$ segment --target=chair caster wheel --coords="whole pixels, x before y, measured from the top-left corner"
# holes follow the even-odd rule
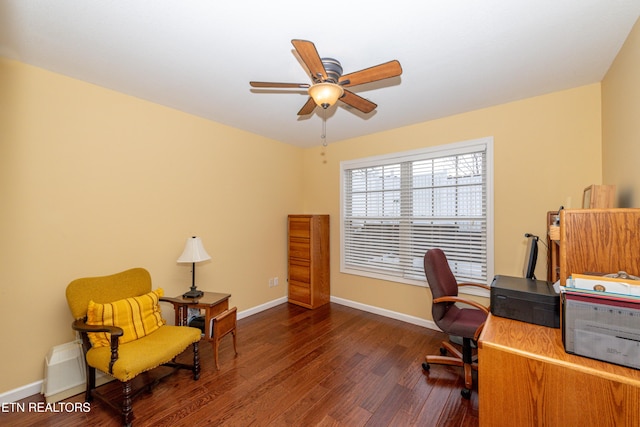
[[[424,362],[423,364],[422,362],[422,366],[423,370],[428,371],[430,370],[430,365],[428,363]]]
[[[448,353],[447,352],[446,348],[442,347],[440,347],[440,353],[443,357],[444,356]]]
[[[470,399],[471,395],[471,390],[467,389],[463,389],[461,392],[462,397],[466,399]]]

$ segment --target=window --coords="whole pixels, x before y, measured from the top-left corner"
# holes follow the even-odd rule
[[[483,139],[376,157],[341,162],[341,272],[380,278],[405,283],[424,285],[423,255],[428,249],[438,247],[445,251],[456,280],[486,283],[493,277],[492,154],[492,137]]]

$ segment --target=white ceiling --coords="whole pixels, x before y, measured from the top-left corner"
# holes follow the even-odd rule
[[[321,144],[322,119],[318,108],[314,114],[299,119],[296,114],[308,98],[304,92],[295,90],[261,91],[249,88],[249,80],[281,82],[310,83],[292,49],[291,38],[313,40],[320,55],[337,58],[342,64],[345,74],[395,59],[401,61],[403,76],[353,88],[356,93],[378,104],[378,108],[366,116],[343,105],[328,110],[327,143],[421,122],[458,113],[601,81],[640,14],[640,0],[438,0],[353,1],[235,0],[0,0],[0,56],[11,58],[283,142],[303,147]]]

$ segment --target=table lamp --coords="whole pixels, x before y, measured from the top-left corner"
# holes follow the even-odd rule
[[[201,239],[199,237],[193,236],[194,237],[188,238],[182,255],[177,260],[178,263],[192,263],[192,284],[190,290],[182,296],[186,298],[198,298],[202,296],[204,292],[197,290],[195,282],[195,263],[210,260],[211,258],[204,249]]]

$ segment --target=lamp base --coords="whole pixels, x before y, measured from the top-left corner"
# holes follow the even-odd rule
[[[192,287],[189,291],[183,294],[183,297],[186,298],[198,298],[202,296],[203,296],[203,292],[198,290],[194,287]]]

